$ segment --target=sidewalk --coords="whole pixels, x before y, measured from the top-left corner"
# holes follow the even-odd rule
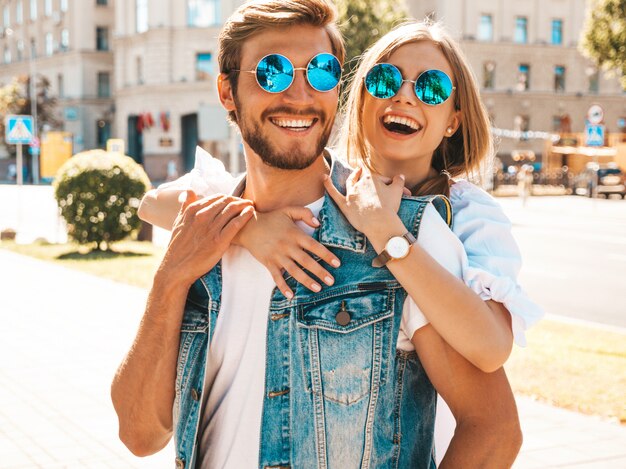
[[[142,459],[134,457],[117,439],[117,420],[108,395],[113,374],[132,341],[143,310],[146,294],[143,290],[0,250],[0,393],[0,469],[35,468],[155,468],[170,468],[174,466],[174,452],[172,444],[155,456]],[[533,402],[526,398],[519,398],[518,403],[525,439],[522,451],[514,468],[519,469],[548,468],[626,468],[626,427]]]

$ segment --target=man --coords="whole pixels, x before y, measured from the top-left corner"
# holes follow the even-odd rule
[[[233,196],[215,196],[196,201],[190,192],[179,213],[168,250],[157,273],[135,342],[114,380],[111,393],[120,423],[120,437],[135,455],[148,455],[162,449],[175,433],[177,467],[227,468],[426,467],[432,465],[435,388],[449,403],[457,421],[457,430],[441,467],[510,467],[519,449],[521,439],[513,397],[502,370],[488,375],[480,372],[451,349],[427,324],[411,337],[410,351],[396,347],[406,294],[387,270],[370,267],[376,254],[361,235],[350,226],[333,203],[324,198],[323,178],[330,172],[333,182],[343,191],[348,169],[324,154],[337,106],[338,88],[319,91],[303,69],[319,54],[334,54],[342,63],[344,54],[333,7],[325,0],[282,1],[261,0],[245,3],[228,21],[220,37],[218,92],[222,103],[242,131],[248,174]],[[315,294],[286,278],[295,297],[286,300],[263,267],[244,249],[230,244],[234,236],[253,216],[252,204],[260,212],[291,206],[306,206],[319,215],[320,227],[313,235],[342,261],[333,285]],[[416,234],[420,224],[431,226],[421,202],[409,199],[399,208],[402,219]],[[276,54],[289,59],[295,68],[292,85],[276,93],[267,90],[280,85],[280,76],[263,72],[286,66]]]

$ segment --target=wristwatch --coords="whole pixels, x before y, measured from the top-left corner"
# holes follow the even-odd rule
[[[416,244],[416,239],[410,232],[406,232],[404,235],[391,237],[386,244],[384,249],[372,262],[372,267],[384,267],[389,261],[402,259],[408,255],[411,245]]]

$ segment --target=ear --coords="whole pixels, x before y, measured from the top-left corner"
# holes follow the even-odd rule
[[[446,136],[450,136],[453,135],[457,131],[460,126],[462,122],[462,115],[461,111],[454,111],[450,117],[446,129],[452,129],[452,131]]]
[[[221,103],[224,108],[228,111],[235,111],[236,109],[235,102],[230,81],[227,74],[222,73],[218,75],[217,81],[218,95]]]

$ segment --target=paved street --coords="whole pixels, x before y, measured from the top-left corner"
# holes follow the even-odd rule
[[[534,299],[544,307],[548,313],[626,328],[626,289],[623,284],[626,277],[626,200],[596,200],[583,197],[531,197],[524,209],[518,198],[498,198],[514,225],[514,234],[523,253],[524,263],[520,278],[521,283]]]

